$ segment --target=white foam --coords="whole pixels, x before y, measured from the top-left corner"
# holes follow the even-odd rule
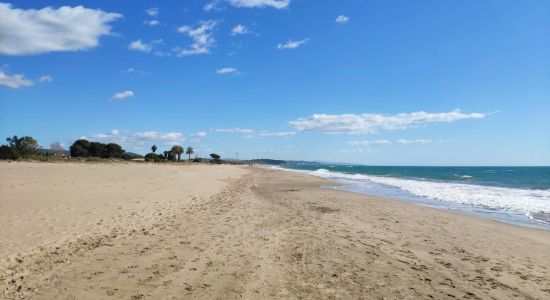
[[[305,172],[312,175],[339,180],[353,181],[360,184],[361,181],[367,181],[397,187],[415,196],[453,203],[474,205],[494,209],[512,210],[528,214],[535,212],[550,213],[550,190],[537,190],[495,187],[449,182],[439,182],[388,177],[376,176],[360,174],[347,174],[338,172],[334,172],[324,169],[317,169],[319,170]]]

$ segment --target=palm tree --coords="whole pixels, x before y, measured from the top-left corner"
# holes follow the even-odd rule
[[[191,160],[190,157],[193,153],[194,155],[194,151],[193,147],[189,146],[189,148],[188,146],[185,153],[188,154],[189,158],[189,160]]]
[[[152,152],[155,153],[157,149],[157,146],[155,145],[154,144],[151,148]]]
[[[179,162],[181,159],[181,155],[184,151],[183,147],[182,147],[178,145],[174,145],[171,150],[176,156],[177,154],[177,161]]]

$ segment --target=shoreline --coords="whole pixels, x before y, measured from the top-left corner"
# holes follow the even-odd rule
[[[310,175],[252,167],[199,165],[178,167],[154,165],[56,165],[25,163],[21,164],[0,164],[2,202],[3,211],[0,216],[2,235],[9,245],[43,244],[41,255],[23,256],[1,272],[2,295],[7,298],[230,298],[403,298],[545,298],[550,296],[550,263],[546,257],[550,247],[550,232],[497,222],[400,201],[321,187],[334,183]],[[43,245],[45,240],[59,240],[59,233],[72,235],[71,243],[53,248]],[[73,187],[91,187],[79,198],[66,197]],[[10,200],[25,206],[8,206]],[[22,229],[39,235],[22,234]],[[92,214],[75,214],[91,210]],[[53,228],[42,227],[44,221]]]
[[[504,224],[550,231],[550,223],[534,218],[533,215],[539,214],[534,212],[515,212],[511,210],[494,209],[494,210],[481,206],[470,204],[457,202],[453,202],[415,195],[394,186],[389,187],[399,189],[399,193],[391,193],[362,188],[355,180],[346,180],[337,177],[340,173],[335,173],[335,177],[329,176],[324,174],[320,175],[314,174],[312,170],[302,169],[285,168],[276,166],[264,166],[268,169],[279,170],[287,172],[295,172],[312,176],[338,184],[336,190],[349,192],[367,196],[384,198],[436,209],[443,211],[489,220],[496,221]],[[474,187],[491,188],[496,188],[491,186],[485,186],[456,182],[450,184],[470,185]],[[364,174],[342,173],[347,176],[362,175]],[[417,180],[413,178],[396,178],[402,180]],[[376,177],[376,175],[365,174],[363,175]],[[505,189],[507,187],[495,187]]]

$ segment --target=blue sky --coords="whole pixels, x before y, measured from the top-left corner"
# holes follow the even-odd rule
[[[147,153],[153,143],[163,151],[173,144],[193,145],[201,157],[215,151],[225,157],[264,158],[317,160],[386,165],[550,165],[550,1],[509,1],[375,1],[237,0],[197,1],[109,1],[28,1],[0,2],[0,136],[32,135],[45,147],[59,141],[67,147],[77,138],[120,143],[128,151]]]

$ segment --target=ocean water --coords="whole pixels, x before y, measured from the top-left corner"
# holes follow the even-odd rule
[[[302,166],[285,166],[284,169],[302,172],[332,180],[344,184],[337,189],[413,202],[427,206],[456,211],[472,215],[514,224],[550,230],[550,167],[400,167],[368,166],[314,165],[304,165]]]

